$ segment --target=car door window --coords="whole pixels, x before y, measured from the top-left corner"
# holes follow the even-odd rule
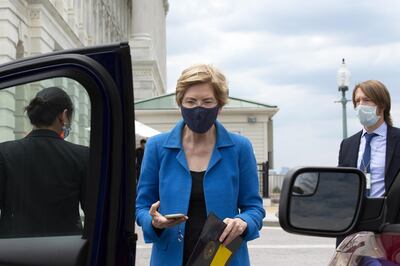
[[[86,192],[86,179],[89,161],[89,152],[91,115],[91,103],[85,87],[71,78],[57,77],[23,84],[0,90],[0,114],[1,118],[0,133],[0,238],[14,238],[77,235],[83,235]],[[47,88],[58,88],[67,93],[72,102],[74,109],[72,116],[64,132],[70,127],[69,135],[65,138],[48,127],[35,128],[27,115],[26,108],[38,92]],[[39,104],[45,105],[49,103],[45,101]]]
[[[57,157],[65,156],[66,152],[51,155],[38,172],[53,176],[49,182],[35,182],[26,178],[31,184],[19,181],[14,187],[19,189],[24,188],[30,192],[32,188],[49,187],[41,191],[42,201],[33,208],[25,208],[30,215],[36,214],[37,219],[28,223],[11,223],[13,231],[5,229],[0,237],[0,265],[128,265],[134,261],[135,249],[134,207],[135,191],[133,142],[134,130],[133,87],[130,48],[126,42],[108,45],[67,50],[18,60],[0,66],[0,148],[10,141],[23,141],[31,128],[23,109],[36,92],[51,86],[58,86],[70,96],[77,110],[71,120],[72,128],[71,134],[62,142],[83,145],[89,154],[87,179],[82,190],[87,194],[80,197],[77,205],[75,195],[68,194],[64,201],[69,203],[71,198],[75,200],[72,219],[68,219],[65,211],[56,204],[51,207],[50,195],[63,196],[61,187],[69,187],[67,183],[57,181],[55,173],[62,174],[76,168],[69,163],[78,156],[69,156],[70,160],[60,164],[51,163]],[[3,195],[12,196],[17,207],[26,202],[33,202],[34,197],[28,193],[16,193],[11,189],[6,188],[5,178],[0,178],[0,201],[1,219],[12,213],[5,209]],[[18,170],[7,171],[16,176],[33,176],[33,171],[28,171],[26,166],[37,160],[45,158],[44,153],[27,156],[23,153],[10,169]],[[71,220],[76,227],[83,226],[83,230],[58,230],[61,224]],[[40,233],[35,229],[28,232],[23,227],[37,224],[46,225]],[[76,218],[76,206],[83,202],[84,218]],[[78,87],[84,89],[89,97],[84,97],[85,93],[77,93]],[[55,221],[44,220],[45,215],[59,219]],[[58,214],[49,216],[51,210],[56,210]],[[5,166],[4,160],[0,160],[0,167]],[[37,145],[35,151],[40,150],[42,145]],[[15,228],[26,231],[16,233]],[[87,101],[88,107],[81,108]],[[15,182],[16,178],[6,178]],[[48,230],[52,225],[56,230]],[[4,151],[7,157],[12,154]],[[67,175],[77,179],[76,175]],[[15,214],[7,217],[15,218]],[[86,146],[90,143],[90,149]],[[61,183],[65,186],[57,186]]]

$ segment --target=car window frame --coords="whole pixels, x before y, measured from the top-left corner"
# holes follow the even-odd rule
[[[84,55],[67,53],[64,54],[51,54],[7,64],[0,67],[0,89],[6,88],[41,80],[61,77],[70,78],[80,83],[86,90],[92,103],[91,110],[90,160],[91,172],[87,179],[87,188],[91,187],[95,191],[87,194],[87,209],[85,216],[86,237],[90,240],[88,259],[92,265],[96,265],[104,258],[101,254],[109,243],[105,243],[103,232],[110,228],[107,222],[109,217],[104,217],[107,208],[111,208],[116,203],[113,199],[106,205],[107,195],[109,187],[119,185],[118,181],[110,180],[110,176],[121,176],[116,163],[110,164],[111,158],[117,161],[122,154],[119,150],[123,142],[116,132],[122,132],[122,124],[121,103],[114,80],[107,71],[96,61]],[[112,254],[107,254],[107,258],[112,257]]]

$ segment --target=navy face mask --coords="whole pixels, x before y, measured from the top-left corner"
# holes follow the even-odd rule
[[[183,118],[185,122],[190,129],[191,130],[196,133],[202,134],[208,131],[215,122],[218,114],[219,107],[218,105],[212,108],[205,108],[200,106],[192,108],[186,108],[181,105],[181,110]]]
[[[71,127],[69,126],[64,126],[62,127],[63,133],[63,137],[64,139],[68,137],[71,130]]]

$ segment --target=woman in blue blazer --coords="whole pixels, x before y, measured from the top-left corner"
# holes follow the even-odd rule
[[[142,227],[145,243],[153,243],[151,259],[151,265],[185,265],[198,239],[208,214],[212,211],[228,225],[219,239],[225,246],[238,236],[242,235],[244,241],[231,260],[229,265],[250,265],[247,242],[258,237],[265,214],[260,196],[256,161],[251,144],[247,138],[227,131],[216,119],[219,113],[228,100],[228,90],[225,76],[211,65],[194,65],[183,71],[176,88],[176,101],[181,110],[183,119],[169,132],[152,137],[147,142],[140,175],[136,203],[137,224]],[[167,218],[163,215],[181,212],[185,217],[175,218]]]

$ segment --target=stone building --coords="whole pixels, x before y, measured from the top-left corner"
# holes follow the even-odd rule
[[[168,10],[168,0],[2,0],[0,6],[0,64],[13,60],[55,51],[125,41],[129,41],[132,51],[132,61],[135,95],[135,100],[161,95],[165,92],[166,82],[166,45],[165,20]],[[58,78],[19,86],[0,91],[0,142],[22,137],[32,129],[24,114],[24,108],[36,92],[46,86],[56,85],[66,90],[73,100],[76,110],[69,140],[78,143],[88,145],[90,118],[90,102],[85,90],[74,80]]]

